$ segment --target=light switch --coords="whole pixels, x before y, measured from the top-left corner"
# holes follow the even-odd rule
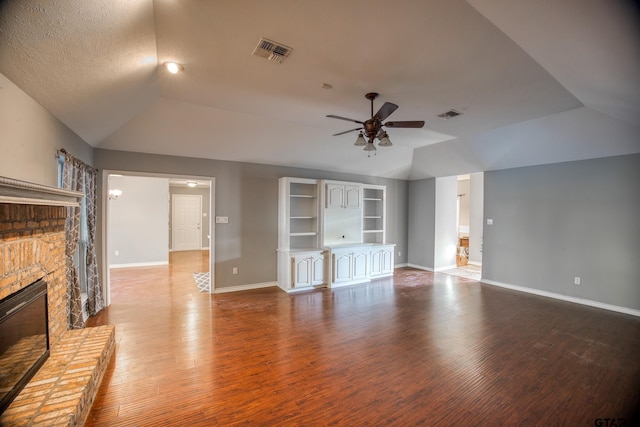
[[[487,225],[493,225],[493,219],[487,219]]]
[[[228,217],[216,216],[216,223],[228,223]]]

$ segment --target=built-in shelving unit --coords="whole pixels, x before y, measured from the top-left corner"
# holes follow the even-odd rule
[[[382,244],[386,243],[386,229],[385,225],[386,205],[386,187],[382,186],[368,185],[364,185],[363,188],[363,239],[364,243],[373,243]]]
[[[314,248],[318,248],[319,223],[318,219],[319,211],[319,189],[317,180],[308,180],[302,179],[286,178],[281,184],[281,190],[286,195],[285,200],[281,200],[281,217],[286,220],[282,227],[285,232],[281,237],[283,239],[280,243],[279,248],[285,250],[296,250]]]
[[[365,282],[374,278],[393,275],[394,265],[394,244],[386,244],[386,187],[359,183],[284,177],[279,179],[279,211],[278,286],[287,292],[293,292],[328,286],[342,286]]]
[[[320,248],[320,226],[321,198],[320,185],[317,180],[297,178],[280,178],[279,183],[279,235],[278,258],[278,285],[288,293],[325,285],[325,251]]]

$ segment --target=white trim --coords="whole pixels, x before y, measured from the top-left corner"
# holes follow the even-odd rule
[[[76,207],[80,206],[81,200],[85,195],[81,192],[72,191],[14,179],[6,177],[0,176],[0,203],[36,205],[47,206],[71,206]]]
[[[278,286],[277,282],[264,282],[262,283],[256,283],[252,284],[240,285],[225,287],[219,287],[215,288],[213,293],[217,294],[222,293],[242,291],[249,290],[264,288]]]
[[[423,266],[410,263],[408,263],[407,266],[409,267],[418,269],[427,271],[434,272],[433,268]]]
[[[113,269],[124,268],[136,267],[140,267],[159,266],[167,265],[170,263],[167,261],[160,261],[156,262],[151,262],[137,263],[115,264],[110,265],[109,268]]]
[[[480,266],[481,268],[482,264],[481,262],[473,261],[468,261],[468,264],[478,266]]]
[[[453,269],[457,268],[457,265],[455,264],[452,265],[439,267],[438,267],[433,270],[435,272],[439,272],[451,269]]]
[[[395,264],[394,266],[394,269],[406,267],[410,266],[409,265],[408,263],[403,263],[399,264]]]
[[[343,282],[333,283],[329,284],[329,288],[333,288],[332,289],[341,287],[354,285],[358,284],[367,283],[371,282],[371,279],[368,278],[364,279],[360,279]]]
[[[595,301],[576,297],[569,296],[541,290],[515,285],[489,280],[483,278],[480,282],[495,286],[536,295],[565,301],[598,308],[622,313],[640,317],[640,310],[633,309]]]

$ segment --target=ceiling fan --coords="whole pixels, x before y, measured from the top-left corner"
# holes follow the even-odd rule
[[[359,130],[361,131],[354,145],[359,146],[364,146],[364,151],[377,151],[374,142],[377,137],[379,139],[378,146],[388,147],[392,145],[386,131],[382,127],[407,128],[423,128],[425,121],[390,121],[383,123],[383,121],[393,113],[399,106],[386,101],[374,116],[373,110],[373,102],[379,94],[374,92],[366,93],[365,97],[371,101],[371,118],[365,121],[361,121],[334,115],[327,115],[326,117],[354,122],[363,126],[334,134],[336,136]],[[365,134],[369,140],[365,140]]]

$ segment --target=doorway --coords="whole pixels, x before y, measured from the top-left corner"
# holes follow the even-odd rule
[[[484,197],[484,187],[483,173],[475,173],[465,175],[436,178],[436,212],[435,255],[434,270],[479,281],[482,276],[483,201]]]
[[[110,275],[113,268],[129,269],[134,273],[136,268],[168,268],[174,258],[171,254],[173,248],[172,229],[172,196],[182,192],[192,193],[188,199],[185,225],[195,225],[196,232],[185,230],[182,234],[189,237],[181,247],[181,251],[195,250],[201,256],[205,267],[194,273],[206,273],[206,283],[194,283],[193,287],[201,292],[213,293],[215,285],[215,275],[212,268],[215,264],[214,235],[211,220],[214,210],[215,177],[175,176],[130,172],[103,171],[102,180],[103,184],[102,205],[102,274],[104,278],[106,303],[110,304],[111,284]],[[183,186],[185,190],[172,190],[176,187]],[[181,241],[181,236],[176,242]]]
[[[456,211],[457,219],[457,243],[456,270],[451,274],[480,280],[482,273],[482,249],[483,227],[483,173],[478,173],[457,176],[457,207]]]

